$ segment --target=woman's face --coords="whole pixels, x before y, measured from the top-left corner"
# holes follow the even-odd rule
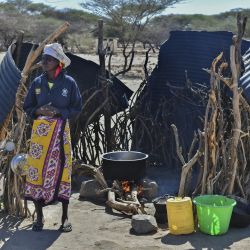
[[[49,72],[52,71],[56,70],[57,66],[59,65],[59,61],[53,57],[49,55],[45,55],[47,54],[43,55],[42,56],[42,61],[41,59],[43,71]]]

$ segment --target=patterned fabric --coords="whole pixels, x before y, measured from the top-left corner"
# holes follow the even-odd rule
[[[39,201],[44,205],[50,204],[57,200],[68,203],[71,192],[71,174],[72,166],[71,145],[69,123],[59,118],[40,117],[33,123],[29,155],[27,161],[27,172],[25,188],[25,198],[29,200]]]

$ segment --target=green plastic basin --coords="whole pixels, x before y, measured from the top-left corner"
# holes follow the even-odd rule
[[[197,213],[198,219],[198,225],[201,232],[211,235],[218,235],[223,234],[227,232],[232,214],[233,207],[236,205],[236,201],[221,195],[203,195],[197,197],[193,199],[193,202],[196,206]]]

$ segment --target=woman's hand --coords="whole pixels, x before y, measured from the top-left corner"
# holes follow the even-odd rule
[[[53,106],[46,104],[48,105],[45,105],[41,107],[36,110],[36,115],[42,115],[46,116],[53,117],[59,114],[60,114],[59,110]]]

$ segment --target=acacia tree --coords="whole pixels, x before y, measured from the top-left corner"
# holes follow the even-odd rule
[[[122,45],[122,49],[124,58],[124,63],[123,70],[116,75],[127,72],[131,68],[134,56],[135,48],[135,44],[139,37],[142,32],[148,24],[151,18],[156,15],[160,13],[168,7],[172,6],[177,3],[184,1],[182,0],[92,0],[81,3],[82,7],[96,14],[105,18],[109,26],[109,35],[112,34],[119,38],[119,40]],[[128,62],[130,58],[130,64]]]

